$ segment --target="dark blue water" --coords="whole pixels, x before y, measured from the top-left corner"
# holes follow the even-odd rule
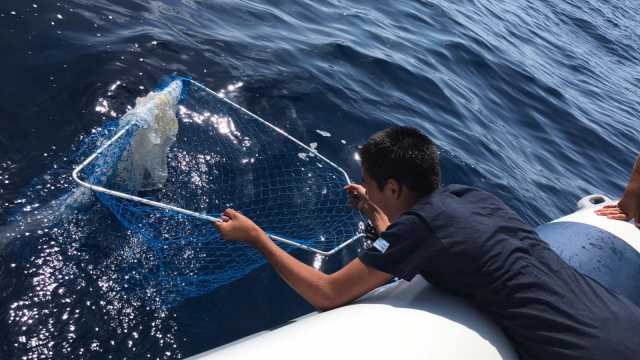
[[[396,124],[416,126],[432,137],[440,147],[445,184],[454,182],[474,185],[494,192],[534,226],[572,211],[579,197],[595,192],[619,197],[640,144],[640,3],[633,1],[579,0],[511,2],[488,0],[464,1],[268,1],[260,3],[247,1],[30,1],[4,0],[0,5],[3,84],[0,88],[0,358],[177,358],[203,351],[311,311],[266,265],[242,280],[167,310],[160,307],[154,294],[140,294],[128,277],[144,247],[121,228],[106,209],[86,199],[70,198],[75,188],[68,174],[86,152],[84,140],[158,84],[160,77],[174,72],[190,76],[216,90],[232,88],[229,97],[304,141],[319,143],[319,151],[358,177],[358,167],[353,157],[356,146],[377,130]],[[327,259],[327,271],[350,258]],[[59,214],[71,207],[73,214],[60,221]],[[330,132],[324,137],[315,130]]]

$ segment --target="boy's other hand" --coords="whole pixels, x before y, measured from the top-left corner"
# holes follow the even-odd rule
[[[353,208],[367,215],[372,209],[371,208],[372,206],[366,194],[366,190],[363,186],[358,184],[353,183],[345,186],[344,188],[347,192],[349,197],[348,200],[348,205]]]
[[[390,224],[386,214],[369,199],[366,193],[366,189],[362,185],[356,184],[350,184],[344,187],[349,196],[348,203],[351,207],[359,211],[370,220],[377,233],[382,233]]]
[[[243,241],[251,244],[255,244],[261,238],[266,235],[263,230],[247,217],[235,210],[231,209],[226,209],[222,214],[221,221],[214,222],[214,225],[225,240],[239,241]]]

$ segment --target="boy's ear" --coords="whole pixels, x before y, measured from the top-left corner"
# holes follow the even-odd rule
[[[389,178],[391,179],[388,179],[385,185],[385,190],[388,191],[391,196],[396,199],[399,199],[401,195],[402,189],[399,182],[393,178]]]

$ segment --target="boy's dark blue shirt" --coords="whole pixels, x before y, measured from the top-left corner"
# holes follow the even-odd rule
[[[432,284],[467,299],[491,317],[506,332],[522,359],[640,359],[640,309],[626,299],[607,289],[591,278],[581,274],[566,263],[517,215],[495,196],[475,188],[450,184],[421,199],[411,210],[404,213],[380,235],[382,245],[365,250],[359,256],[362,262],[379,270],[407,280],[419,274]]]

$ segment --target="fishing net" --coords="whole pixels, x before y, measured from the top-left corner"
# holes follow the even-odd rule
[[[99,150],[76,169],[73,177],[84,186],[90,187],[101,201],[133,235],[142,236],[157,258],[156,266],[151,272],[161,286],[163,298],[168,305],[173,305],[188,297],[199,295],[242,277],[264,263],[263,257],[253,248],[242,243],[222,240],[212,223],[226,207],[235,208],[252,219],[288,251],[297,248],[326,256],[356,238],[362,224],[360,215],[346,205],[346,195],[343,188],[349,181],[347,174],[330,161],[284,132],[203,86],[188,79],[177,79],[164,88],[136,101],[136,107],[123,116]]]

